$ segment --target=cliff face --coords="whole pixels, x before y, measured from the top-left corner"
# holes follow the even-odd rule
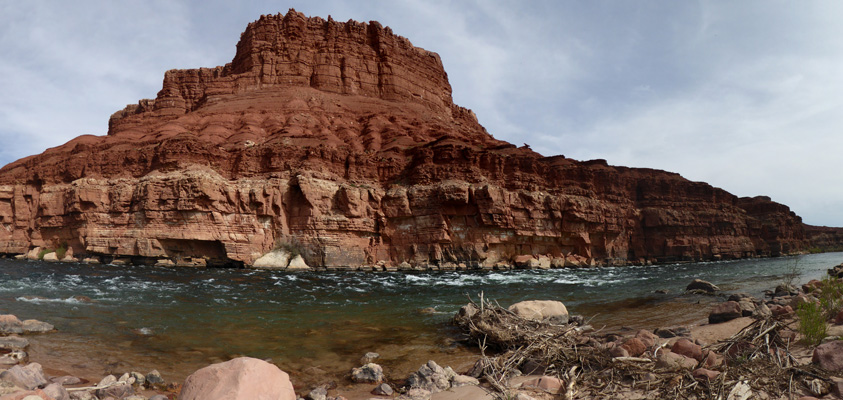
[[[310,266],[341,268],[375,264],[446,265],[459,262],[474,267],[508,264],[521,255],[545,256],[556,266],[589,263],[615,264],[719,259],[782,254],[805,249],[808,245],[801,219],[784,206],[762,197],[740,199],[722,190],[663,171],[608,166],[604,160],[580,162],[557,156],[549,158],[495,139],[480,126],[472,112],[453,104],[446,73],[437,54],[417,48],[378,23],[339,22],[304,16],[291,10],[285,15],[264,16],[249,25],[241,37],[233,62],[222,67],[168,71],[158,97],[129,106],[111,116],[108,136],[82,136],[63,145],[5,166],[0,176],[0,253],[20,254],[36,246],[52,248],[67,245],[74,253],[145,259],[197,260],[210,264],[251,263],[275,246],[295,246]]]

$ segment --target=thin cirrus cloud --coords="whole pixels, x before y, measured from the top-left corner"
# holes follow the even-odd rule
[[[789,206],[810,224],[843,226],[843,179],[833,171],[843,145],[841,104],[843,53],[842,5],[833,2],[691,1],[608,2],[538,1],[529,2],[416,0],[343,2],[339,1],[245,2],[197,1],[103,2],[4,2],[0,7],[0,140],[0,165],[44,150],[83,134],[105,134],[109,115],[129,103],[156,96],[166,69],[223,65],[231,60],[240,31],[262,14],[285,12],[292,6],[306,15],[381,22],[419,46],[439,53],[448,72],[456,103],[474,110],[491,135],[520,145],[525,142],[544,155],[562,154],[575,159],[606,158],[610,164],[663,169],[677,172],[689,179],[707,182],[741,196],[767,195]]]

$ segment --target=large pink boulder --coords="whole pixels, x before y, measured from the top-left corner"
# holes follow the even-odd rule
[[[567,309],[563,303],[559,301],[545,300],[532,300],[528,301],[523,301],[512,305],[507,309],[518,316],[529,320],[542,321],[558,324],[568,324],[569,316]]]
[[[187,378],[179,396],[179,400],[296,400],[297,397],[287,374],[274,365],[255,358],[241,357],[226,362],[214,364],[196,371]]]
[[[836,340],[819,345],[814,350],[812,360],[813,363],[817,364],[824,369],[831,372],[843,372],[843,340]]]

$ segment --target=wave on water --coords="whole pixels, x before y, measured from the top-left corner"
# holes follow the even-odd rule
[[[66,298],[49,298],[33,296],[21,296],[16,298],[16,301],[38,304],[53,303],[74,304],[72,305],[85,304],[90,304],[94,302],[94,301],[88,298],[78,298],[73,296]]]

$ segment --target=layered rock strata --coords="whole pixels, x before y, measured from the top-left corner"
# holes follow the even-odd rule
[[[222,67],[167,71],[158,97],[129,106],[111,116],[108,136],[81,136],[63,145],[7,165],[0,172],[0,252],[20,255],[34,248],[68,248],[77,258],[92,255],[150,260],[166,259],[187,265],[250,264],[274,248],[282,247],[301,254],[310,267],[344,268],[375,264],[486,267],[511,264],[518,256],[534,257],[538,265],[613,264],[685,261],[777,255],[803,250],[809,245],[800,218],[784,206],[764,197],[740,198],[705,183],[689,181],[672,172],[611,166],[604,159],[581,162],[559,156],[549,157],[492,138],[471,111],[453,104],[447,75],[437,54],[419,48],[377,23],[342,22],[307,17],[292,10],[285,15],[262,16],[242,33],[233,62]]]

